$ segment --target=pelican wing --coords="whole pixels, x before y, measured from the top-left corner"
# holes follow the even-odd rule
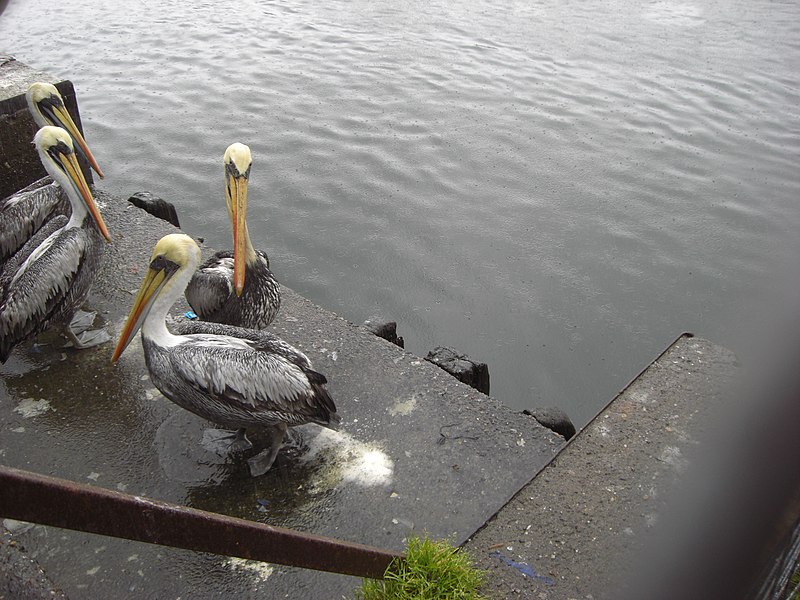
[[[4,350],[6,343],[15,344],[29,336],[44,330],[53,318],[60,317],[58,309],[71,304],[63,302],[72,291],[72,285],[84,265],[89,245],[89,238],[78,228],[65,229],[58,228],[36,244],[47,231],[41,231],[25,248],[35,247],[25,258],[19,261],[14,270],[4,270],[1,284],[0,311],[0,338]],[[60,217],[49,229],[67,217]]]
[[[251,329],[218,323],[193,320],[194,321],[182,320],[177,323],[175,327],[176,333],[181,335],[208,334],[219,336],[227,336],[252,342],[251,346],[255,349],[280,355],[300,368],[307,371],[313,370],[312,364],[306,355],[274,334],[268,331]]]
[[[0,290],[6,289],[5,287],[19,270],[21,265],[25,263],[26,259],[46,240],[54,233],[66,225],[68,221],[68,217],[64,215],[58,215],[43,224],[41,228],[21,247],[9,258],[7,262],[0,267]]]
[[[68,198],[60,186],[51,183],[30,189],[32,186],[5,199],[0,210],[0,264],[10,259],[42,226],[49,219],[58,214],[70,214]]]
[[[286,421],[329,421],[329,405],[334,404],[323,390],[326,400],[317,399],[324,377],[312,370],[296,365],[292,358],[269,350],[260,343],[234,337],[199,334],[188,336],[189,340],[172,348],[170,359],[174,372],[195,389],[220,401],[250,411],[269,411],[283,414]]]
[[[234,264],[232,252],[221,251],[214,255],[200,266],[191,279],[185,291],[185,297],[195,313],[202,318],[219,310],[233,293],[233,268]]]

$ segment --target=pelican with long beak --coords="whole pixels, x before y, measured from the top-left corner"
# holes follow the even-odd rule
[[[248,184],[252,161],[249,147],[240,143],[234,143],[227,148],[224,157],[226,188],[226,204],[233,231],[233,251],[219,251],[202,264],[189,283],[185,293],[188,303],[201,320],[255,329],[264,329],[273,321],[279,310],[281,301],[280,287],[270,269],[269,259],[266,253],[254,250],[248,231],[246,216]]]
[[[104,177],[102,172],[80,131],[67,110],[63,99],[55,86],[49,83],[35,82],[29,87],[26,93],[26,99],[29,110],[38,126],[42,127],[49,125],[60,127],[66,130],[72,138],[76,149],[87,161],[100,178]]]
[[[47,184],[36,183],[4,199],[0,207],[0,266],[10,259],[46,222],[59,215],[70,216],[70,202],[65,191],[55,182]],[[63,99],[53,84],[36,82],[27,89],[26,98],[29,110],[38,127],[53,126],[60,127],[69,133],[73,142],[73,148],[84,156],[92,168],[102,178],[103,174],[80,131],[67,110]]]
[[[183,234],[172,234],[164,237],[156,244],[147,273],[137,295],[112,357],[112,362],[116,362],[140,328],[145,360],[153,384],[175,404],[223,427],[237,430],[232,447],[245,448],[250,446],[245,436],[245,428],[261,428],[269,432],[270,446],[248,461],[251,474],[255,477],[266,472],[274,462],[288,427],[312,422],[334,430],[339,419],[333,400],[324,386],[327,382],[325,376],[315,371],[306,355],[271,333],[221,324],[195,321],[183,323],[178,334],[171,333],[165,324],[168,311],[184,291],[200,261],[200,249],[190,237]]]
[[[70,135],[65,130],[49,125],[40,129],[34,138],[34,145],[47,172],[66,192],[71,204],[71,217],[61,215],[52,219],[33,236],[0,270],[0,362],[5,362],[16,345],[36,335],[55,323],[68,323],[85,299],[99,266],[102,253],[103,239],[112,240],[78,164]]]

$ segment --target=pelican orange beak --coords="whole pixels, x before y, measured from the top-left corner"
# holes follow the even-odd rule
[[[244,174],[235,173],[227,170],[227,190],[233,230],[234,276],[234,286],[237,296],[241,296],[245,282],[246,260],[246,241],[248,237],[246,218],[248,181],[249,170]]]
[[[141,285],[112,356],[111,362],[115,363],[130,343],[143,324],[155,301],[162,289],[178,269],[178,265],[162,256],[156,256],[151,262],[147,273]]]
[[[104,176],[102,172],[80,131],[64,105],[60,97],[51,96],[39,102],[38,107],[42,114],[56,126],[61,127],[66,130],[77,144],[77,147],[87,160],[92,168],[102,180]]]
[[[54,157],[68,176],[71,184],[84,200],[91,215],[105,239],[110,242],[112,241],[109,233],[78,163],[75,152],[69,152],[55,151]]]

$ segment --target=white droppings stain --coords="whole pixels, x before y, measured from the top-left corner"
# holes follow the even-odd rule
[[[93,481],[97,481],[100,475],[99,473],[95,472],[91,472],[88,476],[87,474],[87,479],[89,479]]]
[[[50,402],[44,399],[36,400],[33,398],[24,398],[13,411],[21,414],[25,418],[35,417],[45,413],[51,409]]]
[[[86,574],[92,576],[93,576],[99,572],[101,567],[99,566],[97,566],[93,568],[86,571]]]
[[[416,408],[417,402],[416,396],[413,396],[407,400],[397,401],[393,406],[389,408],[389,414],[392,416],[407,416]]]
[[[377,444],[361,442],[347,433],[325,429],[321,429],[320,433],[314,438],[308,441],[309,448],[307,453],[303,456],[303,460],[307,462],[324,453],[325,457],[325,464],[335,471],[339,478],[346,483],[353,483],[364,487],[385,486],[390,484],[392,480],[394,465],[391,459]],[[326,474],[322,474],[320,478],[325,479]]]
[[[608,437],[611,431],[609,427],[604,423],[600,423],[598,427],[598,431],[599,431],[602,437]]]
[[[134,555],[130,555],[127,560],[128,562],[137,561],[139,560],[139,555],[137,554],[132,554]]]
[[[267,581],[274,571],[273,565],[267,563],[234,557],[230,557],[225,560],[223,564],[234,571],[246,572],[254,575],[263,582]]]
[[[524,438],[521,437],[517,439],[516,444],[516,445],[520,447],[524,447],[525,446],[525,442]]]
[[[12,519],[3,519],[2,522],[3,527],[4,527],[11,532],[21,534],[26,532],[33,528],[34,524],[27,522],[23,521],[19,521]]]
[[[19,427],[11,430],[12,432],[17,433],[25,433],[25,431],[26,431],[24,427]]]
[[[332,351],[330,355],[330,357],[333,361],[337,361],[338,357],[338,352],[336,351]]]
[[[686,469],[688,462],[678,447],[674,446],[665,446],[659,457],[659,460],[673,467],[677,472],[681,473]]]

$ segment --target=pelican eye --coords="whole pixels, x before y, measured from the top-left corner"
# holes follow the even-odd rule
[[[61,98],[55,95],[51,95],[46,97],[39,101],[39,105],[44,108],[50,109],[57,108],[63,108],[64,106],[63,102]]]
[[[231,177],[239,178],[243,177],[248,179],[250,174],[252,164],[250,164],[245,172],[241,173],[235,165],[234,161],[231,161],[225,164],[226,171]]]
[[[150,266],[151,269],[158,272],[165,271],[167,275],[171,275],[180,268],[180,265],[168,259],[163,255],[159,255],[151,261]]]
[[[58,143],[51,146],[47,149],[48,155],[63,169],[64,166],[60,156],[66,156],[73,153],[73,149],[69,146],[63,141],[59,141]]]

